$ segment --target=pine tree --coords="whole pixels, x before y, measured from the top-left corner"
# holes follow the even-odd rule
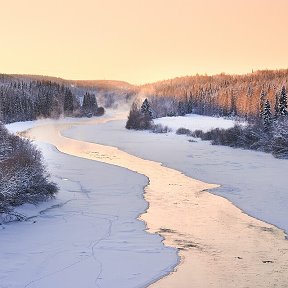
[[[274,113],[274,118],[275,120],[279,118],[280,115],[279,110],[279,97],[278,93],[275,94],[275,98]]]
[[[265,104],[265,100],[266,94],[264,91],[265,90],[262,90],[260,96],[259,112],[260,119],[261,118],[263,118]]]
[[[264,128],[267,129],[268,129],[271,124],[272,120],[272,116],[270,103],[268,99],[267,99],[264,105],[263,118]]]
[[[84,111],[84,112],[89,114],[92,113],[92,115],[95,115],[97,112],[98,107],[95,95],[90,93],[86,92],[84,96],[82,107],[82,108]]]
[[[187,113],[190,114],[193,112],[193,98],[192,93],[190,90],[190,94],[188,102],[188,108],[187,111],[188,109]]]
[[[286,91],[285,86],[283,86],[281,92],[279,100],[279,114],[282,116],[286,116],[288,114],[287,109],[287,95]]]
[[[179,117],[180,116],[184,116],[186,114],[185,107],[185,103],[184,103],[181,101],[179,101],[178,104],[178,110],[177,108],[178,112]]]
[[[149,103],[147,97],[143,102],[141,106],[141,113],[142,113],[149,116],[151,119],[152,117],[152,111]]]
[[[64,112],[70,114],[71,112],[72,114],[74,109],[73,100],[73,95],[71,91],[72,90],[67,89],[65,92],[64,103]]]

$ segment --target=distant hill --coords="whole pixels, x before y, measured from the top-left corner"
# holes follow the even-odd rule
[[[81,87],[95,88],[102,89],[136,89],[136,86],[124,81],[112,80],[70,80],[57,77],[50,76],[40,75],[18,74],[1,74],[1,75],[12,78],[24,81],[38,81],[36,80],[43,81],[51,81],[59,84],[68,85],[70,84],[75,85]]]
[[[179,77],[138,86],[130,84],[124,81],[110,80],[69,80],[56,77],[44,76],[38,75],[0,74],[0,86],[8,84],[12,82],[22,82],[27,83],[35,81],[48,81],[62,85],[71,90],[76,99],[81,99],[86,92],[95,94],[98,102],[105,107],[115,107],[120,103],[132,103],[135,98],[140,94],[142,99],[144,96],[149,98],[156,117],[160,117],[168,115],[182,115],[188,113],[195,113],[205,115],[239,116],[246,118],[256,118],[259,114],[259,108],[260,102],[268,99],[272,108],[277,107],[277,98],[283,86],[287,89],[288,77],[288,69],[284,70],[268,70],[258,71],[243,75],[228,75],[223,73],[218,75],[209,76],[205,75],[200,75]]]
[[[82,87],[95,87],[99,89],[122,89],[126,90],[131,89],[137,89],[137,86],[131,84],[127,82],[114,80],[76,80],[72,81],[69,81],[72,83]]]

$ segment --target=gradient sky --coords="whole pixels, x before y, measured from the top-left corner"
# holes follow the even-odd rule
[[[1,0],[0,73],[14,73],[37,74],[63,77],[67,79],[108,79],[123,80],[133,83],[143,83],[175,77],[202,73],[213,74],[222,72],[231,73],[245,73],[260,69],[288,68],[288,0],[80,0]]]

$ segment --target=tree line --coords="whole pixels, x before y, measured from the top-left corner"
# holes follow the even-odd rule
[[[259,118],[259,98],[262,96],[269,101],[270,107],[278,107],[277,101],[280,97],[283,86],[287,88],[288,74],[288,70],[276,70],[274,71],[259,71],[244,75],[229,75],[223,74],[212,76],[201,76],[201,75],[182,77],[177,78],[145,85],[141,87],[142,91],[149,100],[155,118],[166,116],[178,116],[193,113],[203,115],[216,116],[238,116],[247,120]]]
[[[95,94],[87,92],[83,95],[83,105],[80,104],[80,97],[75,94],[69,86],[46,80],[27,81],[23,81],[5,78],[5,81],[0,82],[0,121],[4,123],[8,123],[20,121],[34,120],[40,118],[58,118],[61,116],[72,116],[79,117],[96,115],[100,115],[104,114],[104,108],[98,106]]]

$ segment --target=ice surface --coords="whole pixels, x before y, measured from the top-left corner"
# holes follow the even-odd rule
[[[287,181],[286,177],[288,165],[288,161],[276,159],[271,155],[260,152],[251,151],[221,146],[214,146],[207,142],[202,141],[192,142],[188,142],[189,137],[175,135],[174,133],[162,134],[154,134],[149,132],[131,131],[125,129],[125,120],[121,121],[115,121],[95,126],[75,127],[63,133],[65,135],[70,137],[88,141],[117,147],[139,157],[160,162],[167,166],[178,170],[193,178],[210,183],[221,184],[221,188],[211,190],[211,192],[222,196],[230,200],[237,206],[247,213],[252,216],[273,224],[288,231],[288,204]],[[173,117],[177,123],[177,118]]]

